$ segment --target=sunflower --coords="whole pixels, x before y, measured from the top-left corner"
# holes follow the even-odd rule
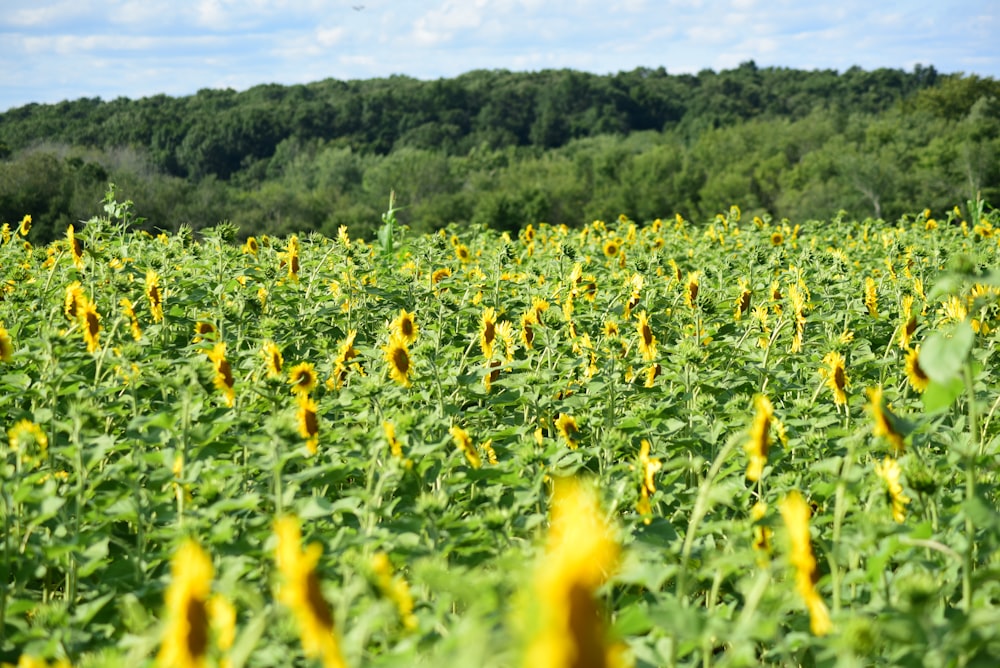
[[[844,356],[836,351],[831,351],[824,356],[823,361],[825,367],[821,367],[820,374],[826,379],[825,383],[832,390],[835,405],[839,406],[847,403],[846,387],[849,381],[846,373]]]
[[[92,353],[97,351],[100,346],[99,339],[101,328],[100,322],[101,317],[96,308],[96,305],[89,301],[86,297],[82,297],[82,303],[78,303],[78,311],[84,339],[87,345],[87,350]]]
[[[788,288],[788,296],[792,306],[794,322],[795,327],[790,351],[794,353],[801,351],[806,320],[804,313],[806,305],[807,296],[801,291],[798,284],[791,284]]]
[[[894,455],[899,456],[905,449],[904,435],[899,430],[897,425],[898,419],[889,409],[884,400],[882,386],[876,386],[866,390],[870,400],[868,409],[873,419],[873,434],[877,437],[882,436],[892,445]]]
[[[315,401],[309,397],[308,393],[300,393],[298,396],[298,426],[300,435],[305,439],[307,448],[311,454],[316,454],[318,447],[318,420],[317,413],[318,407]]]
[[[299,240],[295,234],[289,240],[286,255],[286,265],[288,277],[297,282],[300,268],[299,253]]]
[[[619,547],[600,507],[597,489],[573,479],[556,479],[550,513],[551,520],[544,554],[534,576],[532,606],[536,616],[531,627],[535,630],[522,665],[555,668],[617,665],[621,649],[609,643],[603,615],[595,592],[614,572],[618,564]]]
[[[319,543],[310,544],[303,552],[301,548],[301,531],[298,519],[292,515],[277,519],[274,530],[277,537],[276,562],[281,578],[278,594],[279,601],[291,611],[297,622],[303,650],[307,657],[321,659],[324,668],[345,668],[331,610],[321,590],[319,577],[316,570],[322,551]]]
[[[605,256],[609,258],[613,258],[617,256],[621,249],[621,240],[616,238],[612,238],[606,240],[603,244],[602,249]]]
[[[84,248],[82,240],[75,237],[74,227],[71,223],[67,228],[66,236],[67,238],[67,245],[70,251],[74,265],[79,271],[83,271],[84,267],[83,258],[83,252]]]
[[[374,555],[372,562],[372,569],[375,576],[377,586],[383,595],[395,604],[401,621],[405,629],[412,630],[417,629],[417,619],[413,612],[414,604],[408,585],[404,579],[394,576],[392,565],[387,555],[383,552],[379,552]]]
[[[481,467],[482,463],[480,456],[475,448],[467,431],[455,425],[449,428],[449,432],[456,446],[465,456],[468,462],[472,467],[477,469]]]
[[[768,507],[766,503],[759,501],[751,508],[750,515],[753,523],[752,532],[752,546],[754,550],[766,555],[771,552],[771,539],[773,535],[773,530],[760,522],[766,517]],[[766,558],[761,559],[759,558],[757,562],[763,566],[766,565]]]
[[[197,543],[189,539],[179,547],[171,562],[171,581],[165,595],[167,625],[157,659],[157,665],[181,668],[198,668],[204,666],[209,647],[209,620],[208,601],[214,570],[210,558]]]
[[[645,373],[646,378],[644,383],[644,387],[651,388],[655,386],[655,380],[662,372],[662,368],[660,364],[653,362],[650,366],[646,368]],[[596,373],[596,361],[592,359],[591,368]]]
[[[392,456],[402,460],[402,448],[401,444],[397,438],[395,426],[391,421],[383,421],[382,426],[385,437],[390,449]]]
[[[813,634],[819,636],[827,635],[832,629],[832,623],[827,609],[814,584],[818,576],[816,561],[812,550],[809,527],[810,507],[798,492],[793,490],[779,503],[779,510],[787,529],[790,545],[789,560],[795,571],[796,579],[796,588],[806,604],[810,617],[810,627]]]
[[[929,385],[930,380],[920,365],[919,360],[920,346],[918,345],[912,349],[908,350],[905,359],[905,370],[908,381],[912,388],[919,393],[923,393]]]
[[[684,295],[685,302],[690,309],[695,309],[697,305],[697,301],[699,293],[699,286],[700,278],[698,270],[693,272],[689,273],[686,284]]]
[[[521,325],[520,334],[522,342],[527,350],[533,349],[533,342],[535,337],[534,326],[538,323],[534,315],[534,311],[529,311],[521,315],[520,321]]]
[[[781,231],[774,231],[770,237],[771,244],[774,246],[778,246],[784,244],[784,236]]]
[[[642,481],[640,487],[640,499],[636,507],[638,512],[643,515],[649,515],[653,512],[649,499],[656,491],[655,482],[655,474],[663,467],[660,458],[649,458],[651,446],[648,440],[642,438],[639,459],[639,468],[642,474]],[[644,521],[647,525],[650,521],[648,517]]]
[[[13,352],[14,350],[12,341],[8,332],[1,324],[0,326],[0,360],[6,363],[10,363],[13,358]]]
[[[81,284],[79,281],[75,281],[66,288],[64,300],[64,313],[66,318],[71,321],[78,320],[82,304],[86,303],[86,297]]]
[[[129,322],[131,334],[134,340],[137,341],[141,340],[142,333],[134,307],[130,300],[127,298],[122,298],[119,305],[122,306],[125,315]]]
[[[309,362],[302,362],[292,367],[289,373],[289,382],[292,393],[301,394],[307,394],[313,390],[316,386],[318,381],[318,377],[313,364]]]
[[[345,339],[341,344],[334,362],[334,368],[333,377],[327,382],[332,384],[334,388],[339,389],[345,381],[348,370],[348,365],[349,361],[358,355],[358,351],[352,346],[357,334],[356,330],[350,330]],[[360,369],[360,365],[354,364],[356,368]]]
[[[9,449],[13,452],[20,453],[20,458],[35,461],[35,453],[30,451],[37,450],[38,459],[44,458],[48,445],[47,435],[38,424],[26,419],[22,419],[13,425],[7,432]]]
[[[435,285],[445,278],[452,276],[451,268],[445,267],[434,270],[431,275],[431,281],[432,285]]]
[[[410,375],[412,371],[412,365],[411,360],[405,340],[397,336],[391,336],[384,350],[386,363],[388,364],[390,377],[397,382],[405,387],[409,387],[411,383],[410,379]]]
[[[214,371],[213,384],[222,394],[227,406],[232,407],[235,401],[234,381],[231,366],[226,357],[226,344],[223,342],[217,342],[211,351],[206,353],[213,365]]]
[[[539,325],[543,325],[542,314],[546,312],[550,307],[549,302],[538,297],[533,297],[532,302],[531,311],[534,318],[534,322]]]
[[[269,340],[264,342],[261,352],[264,358],[266,371],[268,378],[281,378],[284,362],[282,354],[277,345],[272,341]]]
[[[735,302],[734,319],[738,321],[741,320],[742,316],[749,311],[751,305],[752,293],[749,287],[748,281],[744,278],[738,278],[738,287],[740,293]]]
[[[897,461],[887,455],[882,462],[875,462],[875,472],[886,484],[886,494],[891,506],[893,519],[899,524],[905,521],[905,506],[911,501],[905,494],[900,480],[901,470]]]
[[[481,313],[479,343],[483,356],[489,359],[493,356],[494,343],[496,339],[496,315],[494,307],[488,307]]]
[[[163,298],[159,283],[159,276],[155,270],[151,269],[147,271],[145,279],[145,289],[150,309],[154,322],[160,322],[163,318]]]
[[[456,256],[463,264],[469,262],[471,258],[471,254],[467,246],[458,242],[454,247],[454,251]]]
[[[870,316],[877,319],[879,315],[878,308],[878,300],[876,287],[876,283],[872,277],[866,277],[864,288],[864,298],[863,300]]]
[[[623,319],[628,320],[633,309],[637,307],[640,302],[641,298],[642,289],[644,285],[644,277],[640,274],[633,274],[629,279],[626,284],[629,296],[623,308]]]
[[[909,349],[912,337],[916,330],[917,326],[917,321],[915,316],[912,311],[914,296],[908,294],[903,297],[901,307],[901,324],[899,330],[899,343],[901,348],[905,349]]]
[[[18,229],[18,233],[23,237],[26,237],[30,231],[32,224],[32,217],[30,214],[24,216],[20,222]]]
[[[243,253],[252,255],[256,257],[259,249],[259,245],[257,239],[253,236],[249,236],[246,241],[243,247]]]
[[[217,334],[216,327],[212,323],[205,321],[197,321],[193,330],[195,335],[193,341],[195,343],[201,342],[202,340],[215,338]]]
[[[746,478],[752,482],[756,482],[760,480],[767,461],[770,442],[771,438],[770,433],[771,422],[773,418],[773,405],[765,395],[758,395],[755,399],[755,415],[750,430],[750,436],[744,447],[749,459]]]
[[[648,321],[648,317],[646,311],[642,311],[638,314],[636,327],[639,338],[639,349],[643,357],[646,361],[650,361],[654,360],[657,354],[657,340],[653,333]]]
[[[555,426],[564,440],[571,449],[576,449],[578,445],[574,438],[579,429],[576,419],[571,415],[564,413],[560,413],[555,422]]]
[[[415,317],[413,313],[408,313],[405,309],[401,309],[400,313],[393,322],[391,327],[393,334],[399,335],[408,345],[412,345],[416,340],[419,333],[419,327],[415,321]]]

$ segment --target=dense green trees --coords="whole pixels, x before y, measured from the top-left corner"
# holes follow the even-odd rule
[[[0,220],[13,221],[30,212],[37,220],[33,236],[44,241],[90,213],[111,180],[153,228],[202,227],[229,218],[247,234],[317,229],[331,234],[343,223],[356,235],[371,236],[390,189],[397,191],[403,221],[424,230],[469,221],[511,230],[533,220],[572,224],[625,214],[641,220],[680,212],[690,218],[707,217],[737,201],[746,210],[793,218],[828,218],[843,209],[856,216],[890,217],[919,207],[948,208],[979,193],[994,202],[1000,198],[1000,83],[986,77],[938,74],[932,67],[898,70],[805,71],[758,67],[751,61],[733,70],[670,76],[662,67],[601,76],[566,70],[537,72],[475,71],[455,78],[425,82],[405,77],[291,86],[261,85],[246,91],[204,90],[185,98],[85,99],[51,105],[29,105],[0,114]]]

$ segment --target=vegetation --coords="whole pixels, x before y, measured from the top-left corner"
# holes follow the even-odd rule
[[[499,666],[748,666],[989,665],[1000,652],[1000,613],[997,347],[1000,336],[999,213],[974,200],[963,207],[881,221],[850,219],[782,221],[729,208],[710,219],[578,221],[578,228],[536,222],[509,233],[461,224],[430,234],[406,233],[391,199],[376,246],[339,234],[237,239],[234,224],[154,236],[141,231],[131,204],[107,193],[102,214],[47,245],[30,243],[32,219],[19,216],[0,229],[0,500],[0,662],[89,666],[150,665]]]
[[[261,85],[244,92],[204,90],[190,97],[71,101],[12,109],[0,115],[0,219],[15,220],[28,211],[36,218],[32,241],[44,243],[61,236],[66,225],[87,219],[111,180],[147,219],[144,229],[175,231],[183,224],[197,230],[231,219],[245,236],[319,231],[330,237],[344,224],[355,237],[373,238],[386,193],[397,192],[400,221],[419,231],[434,231],[454,222],[514,231],[527,219],[576,226],[584,221],[612,218],[623,212],[640,221],[678,211],[692,220],[706,219],[735,200],[743,203],[747,213],[799,220],[831,218],[843,209],[850,217],[894,220],[917,205],[940,210],[978,195],[995,202],[1000,194],[1000,85],[991,78],[940,74],[932,67],[898,70],[803,71],[757,67],[750,61],[733,70],[674,76],[659,68],[601,76],[565,70],[522,73],[477,70],[453,79],[424,82],[404,77],[346,82],[331,80],[300,86]]]

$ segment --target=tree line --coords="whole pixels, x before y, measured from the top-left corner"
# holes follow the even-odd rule
[[[673,76],[660,67],[600,76],[566,69],[523,73],[479,70],[449,79],[422,81],[400,76],[360,81],[329,80],[298,86],[261,85],[242,92],[206,89],[188,97],[67,101],[50,105],[31,104],[0,113],[0,220],[13,221],[32,213],[39,241],[61,235],[67,224],[90,216],[111,180],[153,229],[201,228],[229,219],[248,234],[317,230],[329,234],[346,224],[354,236],[371,236],[391,189],[403,207],[399,218],[417,230],[433,230],[451,223],[479,223],[509,230],[537,220],[574,225],[623,213],[639,221],[679,213],[693,219],[708,217],[736,202],[746,210],[797,219],[831,217],[839,211],[885,219],[919,208],[945,209],[979,194],[995,202],[1000,189],[1000,83],[990,78],[939,73],[932,67],[847,71],[759,68],[751,60],[732,70]]]

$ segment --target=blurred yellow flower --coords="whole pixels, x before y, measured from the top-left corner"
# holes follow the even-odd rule
[[[882,462],[875,462],[875,472],[886,484],[886,493],[891,506],[893,519],[899,524],[905,521],[905,506],[911,501],[905,494],[900,480],[901,470],[897,461],[887,455]]]
[[[316,570],[323,548],[317,543],[310,544],[303,552],[301,546],[301,531],[298,519],[292,515],[276,519],[274,531],[277,537],[276,562],[281,578],[278,593],[278,600],[291,611],[297,622],[303,650],[307,657],[321,659],[324,668],[345,668],[331,610],[321,590],[319,577]]]
[[[771,439],[770,433],[771,423],[774,416],[772,403],[765,395],[757,395],[754,400],[755,414],[750,430],[749,438],[744,447],[749,459],[746,478],[752,482],[759,481],[767,464],[769,447]]]
[[[208,602],[214,570],[210,558],[197,543],[189,539],[179,547],[171,562],[171,581],[165,595],[167,625],[157,658],[157,665],[166,668],[199,668],[204,666],[209,647],[209,623]]]
[[[779,503],[779,511],[785,523],[790,543],[789,560],[795,571],[796,587],[810,614],[810,629],[814,635],[821,636],[828,634],[833,628],[828,611],[814,584],[818,575],[816,562],[812,549],[809,528],[810,507],[798,492],[793,490]]]

